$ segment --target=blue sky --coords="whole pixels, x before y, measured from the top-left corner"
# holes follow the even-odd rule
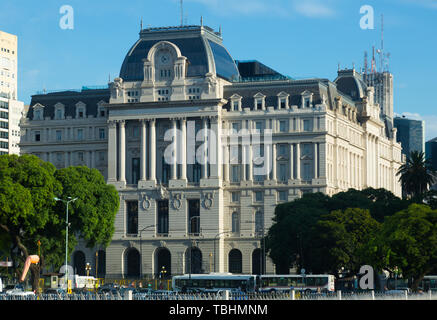
[[[390,54],[390,71],[394,74],[395,88],[395,113],[425,120],[426,140],[437,136],[437,101],[432,94],[437,91],[437,36],[437,0],[184,0],[184,24],[200,24],[201,15],[205,24],[217,30],[221,26],[225,45],[235,59],[245,60],[256,59],[278,71],[295,78],[315,77],[335,79],[338,66],[351,68],[354,63],[357,69],[363,66],[363,56],[366,49],[371,57],[372,45],[380,47],[381,31],[381,14],[384,14],[384,47]],[[52,90],[80,88],[84,85],[103,85],[118,75],[124,57],[131,46],[138,38],[141,17],[144,27],[174,26],[181,24],[180,0],[127,0],[123,1],[101,0],[46,0],[42,1],[20,0],[2,0],[0,7],[0,30],[18,35],[19,42],[19,99],[29,104],[31,95],[43,89]],[[60,29],[59,22],[63,15],[59,9],[64,5],[70,5],[74,10],[74,30]],[[362,15],[359,8],[369,4],[374,10],[374,29],[363,30],[360,26]]]

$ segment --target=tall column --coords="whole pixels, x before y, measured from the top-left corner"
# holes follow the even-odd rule
[[[108,120],[108,131],[109,129],[108,136],[108,181],[109,183],[117,181],[117,125],[115,121],[114,120],[110,120],[109,122]]]
[[[277,147],[276,143],[273,143],[272,146],[272,180],[276,180],[277,178],[277,158]]]
[[[317,179],[318,177],[318,143],[313,143],[313,149],[314,157],[313,155],[314,163],[314,178]]]
[[[156,119],[152,119],[149,124],[151,125],[149,127],[150,133],[150,180],[155,181],[156,181]]]
[[[187,123],[186,119],[181,119],[181,140],[180,144],[181,148],[180,147],[181,155],[181,179],[186,181],[187,177]]]
[[[140,120],[141,124],[141,157],[140,162],[141,160],[140,166],[141,176],[140,180],[145,181],[146,179],[146,149],[147,145],[146,143],[147,139],[146,132],[146,121],[144,120]]]
[[[299,180],[301,179],[300,157],[300,143],[297,143],[296,146],[296,179]]]
[[[214,179],[218,182],[222,175],[222,159],[221,136],[221,119],[217,116],[213,116],[209,118],[211,123],[210,130],[210,135],[208,143],[208,157],[210,169],[209,179]]]
[[[122,182],[126,182],[125,172],[126,162],[126,149],[125,128],[125,120],[121,120],[119,121],[120,129],[120,139],[119,143],[120,149],[120,159],[119,170],[120,174],[119,181]]]
[[[291,142],[289,151],[290,153],[289,157],[290,165],[290,180],[293,180],[294,178],[294,146]]]
[[[203,118],[203,123],[204,145],[205,147],[203,151],[203,160],[202,179],[207,179],[207,167],[208,163],[207,158],[208,138],[207,121],[207,117]]]
[[[178,155],[177,150],[178,146],[177,135],[177,121],[176,119],[172,119],[173,135],[173,160],[171,168],[172,174],[172,180],[176,180],[177,178]]]
[[[246,181],[247,179],[246,171],[247,165],[246,167],[248,155],[247,154],[247,146],[243,145],[242,145],[241,149],[242,153],[242,161],[241,165],[242,181]]]
[[[247,180],[252,181],[253,181],[253,159],[252,144],[250,144],[247,146],[248,150],[248,167]]]
[[[230,181],[229,173],[230,161],[229,151],[229,147],[226,142],[226,144],[223,146],[224,158],[224,179],[226,181]]]

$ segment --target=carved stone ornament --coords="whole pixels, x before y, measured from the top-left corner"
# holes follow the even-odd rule
[[[150,209],[151,204],[149,199],[147,195],[143,194],[142,194],[143,196],[143,200],[142,198],[141,204],[142,208],[147,211]]]
[[[203,203],[205,208],[208,209],[210,209],[211,208],[213,204],[214,194],[213,192],[209,192],[204,194],[204,199]]]
[[[168,199],[169,194],[168,190],[163,186],[161,184],[157,190],[157,197],[161,199]]]
[[[182,204],[181,198],[182,198],[181,194],[180,193],[176,193],[175,195],[174,193],[172,200],[172,204],[174,209],[179,210],[181,208]]]

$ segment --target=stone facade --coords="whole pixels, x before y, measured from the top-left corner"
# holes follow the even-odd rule
[[[388,130],[380,119],[380,108],[374,101],[372,87],[367,87],[354,70],[342,70],[334,82],[324,79],[294,80],[269,70],[269,74],[239,75],[239,68],[222,44],[221,35],[208,27],[187,26],[172,28],[153,28],[142,30],[139,39],[126,56],[119,77],[109,84],[109,90],[95,90],[34,96],[27,119],[22,121],[22,130],[27,140],[21,145],[24,152],[36,154],[60,167],[81,164],[99,168],[109,183],[115,185],[121,197],[121,205],[116,217],[114,238],[106,251],[106,277],[120,277],[159,276],[163,270],[169,275],[193,272],[275,273],[274,265],[269,259],[263,264],[262,236],[271,225],[276,204],[298,199],[305,192],[322,192],[330,195],[350,188],[361,189],[366,187],[385,188],[400,196],[402,190],[395,173],[401,164],[401,147],[396,141],[396,129]],[[99,128],[107,129],[104,139],[95,139]],[[96,161],[98,151],[105,151],[107,157],[100,162]],[[87,262],[93,263],[93,250],[85,251]],[[83,161],[71,161],[77,152],[82,152]],[[37,110],[43,110],[40,120],[34,119]],[[60,141],[56,141],[58,130],[64,131]],[[57,120],[56,107],[71,115],[60,112]],[[40,141],[35,141],[35,131],[40,133]]]

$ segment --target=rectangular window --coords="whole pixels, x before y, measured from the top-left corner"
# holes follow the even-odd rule
[[[77,132],[77,140],[83,140],[83,129],[78,129]]]
[[[280,191],[278,192],[279,196],[277,197],[279,197],[279,201],[287,201],[288,199],[288,191]]]
[[[35,141],[37,142],[41,141],[41,135],[40,131],[35,131]]]
[[[279,123],[279,131],[282,132],[287,132],[287,122],[285,120],[281,120]]]
[[[105,138],[105,129],[103,128],[99,128],[99,138],[100,140],[104,140]]]
[[[279,166],[279,180],[282,181],[286,181],[287,179],[287,165],[282,163]]]
[[[132,158],[132,183],[137,185],[140,177],[140,158]]]
[[[256,110],[262,110],[262,99],[256,99]]]
[[[188,200],[188,215],[189,219],[188,224],[188,232],[194,234],[199,234],[200,232],[200,200],[196,199],[194,200]]]
[[[56,141],[62,141],[62,131],[60,130],[56,130]]]
[[[128,201],[126,202],[127,208],[127,234],[134,235],[138,234],[138,201]]]
[[[231,201],[234,202],[239,202],[239,192],[231,192]]]
[[[303,130],[306,131],[310,131],[310,120],[303,120]]]
[[[233,165],[231,166],[232,168],[232,182],[239,182],[240,180],[240,178],[239,165]]]
[[[158,205],[157,208],[158,212],[157,216],[158,220],[157,231],[158,234],[168,234],[169,232],[169,201],[167,200],[160,200],[162,201],[158,201]]]
[[[238,111],[239,109],[239,101],[233,101],[232,105],[233,103],[233,109],[234,111]]]
[[[84,160],[84,153],[82,152],[78,152],[78,161],[83,162]]]
[[[286,107],[286,98],[281,98],[280,101],[280,107],[281,109],[285,109]]]
[[[238,132],[239,130],[239,123],[235,122],[236,123],[232,123],[232,127],[233,131]]]
[[[258,120],[255,124],[255,127],[258,132],[261,133],[263,132],[263,122],[259,121]]]
[[[255,191],[255,202],[262,202],[263,200],[263,191]]]

